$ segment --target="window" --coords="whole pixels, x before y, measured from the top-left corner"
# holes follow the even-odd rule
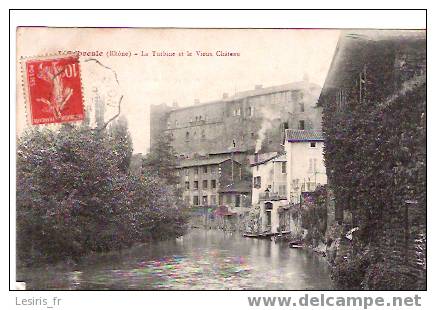
[[[300,130],[304,130],[305,128],[305,124],[304,120],[300,120],[299,123],[299,128]]]
[[[216,205],[217,203],[216,199],[216,195],[211,195],[210,197],[211,205]]]
[[[206,195],[205,194],[202,198],[202,205],[208,205],[208,196]]]
[[[216,188],[216,180],[211,180],[211,188],[214,189]]]
[[[191,182],[187,181],[185,183],[185,189],[188,190],[190,189],[190,183]]]
[[[239,194],[238,194],[236,195],[235,196],[235,207],[240,207],[240,204],[241,198]]]
[[[203,180],[202,185],[203,188],[206,189],[208,188],[208,181],[207,180]]]
[[[285,130],[289,129],[288,122],[283,122],[282,124],[283,130]]]
[[[311,148],[315,148],[316,146],[316,142],[310,142],[310,146]]]
[[[189,204],[190,200],[190,196],[184,196],[184,199],[185,203]]]
[[[193,196],[193,205],[194,205],[198,206],[199,204],[199,196]]]
[[[189,174],[189,168],[186,168],[185,171],[185,175],[188,176]]]
[[[190,137],[190,136],[189,132],[186,132],[185,135],[185,140],[188,141],[189,141]]]
[[[216,166],[211,166],[210,169],[211,174],[216,174]]]
[[[317,159],[310,159],[309,162],[309,172],[312,173],[316,173],[317,171]]]
[[[346,94],[345,90],[341,89],[339,89],[336,95],[336,104],[338,109],[342,109],[346,102]]]
[[[299,104],[300,106],[300,112],[304,112],[305,111],[304,104],[305,103],[301,103]]]
[[[253,179],[253,187],[256,188],[260,188],[261,186],[261,177],[259,176],[255,177]]]
[[[231,195],[227,195],[226,194],[225,199],[226,197],[225,202],[229,204],[232,203],[232,196]]]
[[[208,172],[208,170],[207,166],[203,166],[203,173],[207,174],[206,173]]]
[[[281,165],[281,171],[284,175],[287,171],[286,172],[287,169],[286,162],[282,162]]]
[[[201,138],[204,139],[206,138],[205,132],[204,128],[201,132]]]
[[[198,167],[194,167],[194,174],[196,174],[197,175],[199,171],[199,168]]]
[[[286,185],[279,185],[279,196],[286,196]]]
[[[295,90],[291,91],[291,97],[293,102],[299,101],[298,100],[300,97],[299,91],[298,90]]]
[[[198,181],[194,181],[194,189],[198,189]]]
[[[292,182],[294,184],[292,184],[294,188],[298,188],[299,186],[299,179],[293,179]]]
[[[252,107],[248,107],[247,112],[248,117],[251,117],[252,115]]]

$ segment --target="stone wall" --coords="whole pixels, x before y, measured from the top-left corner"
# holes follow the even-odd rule
[[[207,103],[198,103],[189,107],[177,108],[165,107],[161,105],[153,106],[151,110],[151,146],[157,132],[164,130],[171,132],[174,137],[173,146],[178,154],[191,157],[195,154],[205,155],[212,152],[234,149],[254,152],[257,143],[263,147],[262,151],[277,151],[281,149],[283,128],[292,128],[299,129],[300,121],[304,121],[305,129],[320,129],[322,108],[317,106],[317,100],[321,89],[318,85],[306,82],[299,82],[266,88],[258,88],[254,90],[238,93],[231,97]]]

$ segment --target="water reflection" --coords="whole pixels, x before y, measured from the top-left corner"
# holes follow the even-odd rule
[[[244,238],[239,235],[215,231],[195,230],[179,239],[138,246],[119,253],[111,253],[88,258],[79,265],[74,267],[61,266],[21,270],[17,278],[27,282],[28,289],[88,289],[92,290],[109,289],[127,290],[132,289],[234,289],[269,289],[273,290],[290,289],[302,290],[307,289],[331,289],[332,285],[329,278],[327,264],[321,257],[301,249],[290,249],[284,244],[276,244],[270,241]]]

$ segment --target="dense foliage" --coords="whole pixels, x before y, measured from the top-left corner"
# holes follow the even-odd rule
[[[327,227],[327,207],[326,203],[327,193],[326,186],[318,186],[313,193],[302,193],[302,201],[301,206],[298,210],[301,214],[301,222],[302,228],[307,229],[307,233],[305,237],[305,242],[315,247],[321,242],[325,242],[325,235]]]
[[[324,108],[323,128],[326,136],[325,149],[325,157],[328,177],[335,196],[337,208],[351,210],[353,217],[353,226],[359,227],[358,242],[360,249],[353,249],[357,253],[362,253],[365,249],[369,249],[372,264],[366,272],[372,273],[372,277],[366,277],[372,284],[366,283],[367,287],[373,289],[411,289],[422,288],[422,279],[416,269],[417,257],[422,256],[423,247],[417,252],[414,243],[418,236],[425,238],[426,198],[426,89],[425,76],[420,76],[411,80],[396,93],[382,102],[376,102],[369,100],[362,102],[349,102],[346,107],[339,110],[333,104]],[[341,271],[348,270],[343,276],[345,278],[355,273],[355,269],[365,265],[360,264],[351,268],[348,261]],[[410,281],[391,281],[394,279],[408,277]],[[425,261],[417,268],[425,271]],[[359,272],[360,281],[364,281],[363,276],[365,272]],[[354,261],[362,262],[358,256]]]
[[[166,182],[167,184],[175,186],[178,178],[175,169],[177,162],[176,152],[172,146],[173,137],[170,133],[164,132],[157,137],[156,142],[150,150],[150,151],[145,158],[142,165],[146,174],[155,175]]]
[[[75,260],[88,253],[120,249],[136,242],[143,242],[150,239],[176,237],[184,233],[186,222],[182,204],[172,187],[166,185],[164,181],[153,175],[141,174],[131,175],[127,170],[131,155],[131,144],[127,129],[115,124],[110,130],[98,132],[85,127],[62,126],[58,131],[46,129],[34,129],[27,132],[18,140],[17,151],[17,255],[19,263],[30,263],[49,262],[69,258]]]

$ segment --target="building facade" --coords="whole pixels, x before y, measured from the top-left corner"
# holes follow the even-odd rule
[[[183,160],[177,167],[177,171],[179,178],[178,186],[182,189],[184,201],[191,206],[214,207],[220,205],[224,205],[231,208],[238,208],[250,205],[251,201],[249,183],[245,181],[247,177],[241,163],[231,158],[212,157],[210,158]]]
[[[261,228],[261,232],[269,232],[278,233],[285,229],[281,225],[281,219],[284,209],[288,207],[288,202],[286,197],[287,189],[287,160],[285,155],[275,152],[259,153],[249,157],[252,176],[252,203],[254,207],[259,207],[260,222]]]
[[[286,199],[287,195],[287,160],[285,155],[282,155],[276,152],[269,153],[263,153],[250,156],[250,163],[253,182],[252,191],[252,204],[258,204],[260,200],[265,198],[266,195],[272,196],[276,196],[282,199]]]
[[[150,142],[152,148],[158,134],[162,132],[170,132],[174,137],[173,145],[178,155],[182,158],[192,158],[198,155],[202,156],[212,153],[234,150],[252,153],[256,151],[280,151],[283,137],[283,130],[288,128],[303,129],[319,129],[321,125],[322,108],[316,104],[321,89],[318,85],[304,81],[271,87],[256,86],[255,89],[236,93],[232,96],[225,95],[219,100],[203,103],[196,101],[194,105],[180,108],[175,104],[171,107],[164,104],[151,106],[151,117]]]
[[[327,183],[327,177],[323,154],[324,140],[322,131],[318,130],[300,130],[288,129],[285,133],[285,147],[287,162],[287,182],[288,186],[287,199],[289,202],[294,204],[299,203],[301,193],[314,191],[316,187]]]

